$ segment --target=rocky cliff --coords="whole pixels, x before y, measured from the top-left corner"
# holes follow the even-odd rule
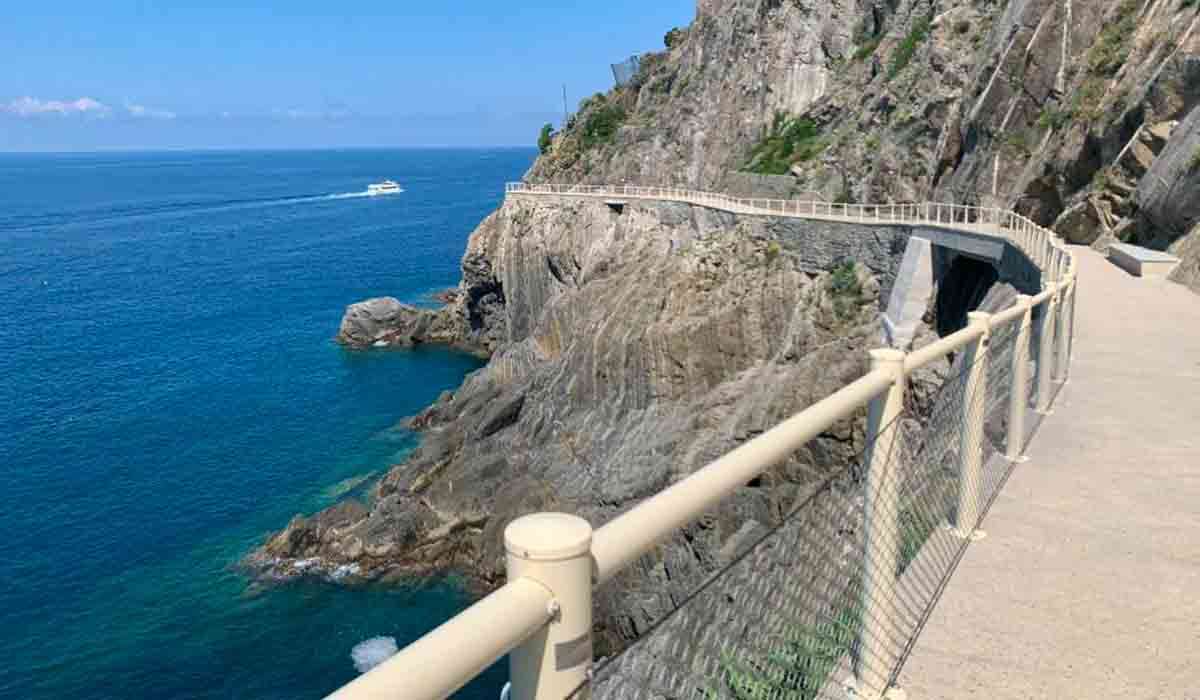
[[[375,577],[456,568],[491,586],[504,574],[500,531],[516,515],[547,509],[579,513],[597,525],[864,373],[867,349],[879,343],[879,299],[895,277],[909,231],[738,216],[683,204],[631,203],[619,214],[598,201],[511,198],[474,233],[466,259],[487,262],[488,277],[465,277],[453,303],[436,313],[409,313],[388,300],[350,307],[340,337],[351,344],[439,342],[486,347],[492,352],[489,364],[410,422],[424,434],[419,450],[380,481],[368,506],[351,503],[291,523],[256,555],[277,575],[339,570]],[[848,460],[862,448],[862,417],[841,424],[662,549],[662,555],[631,575],[619,598],[660,585],[683,595],[750,533],[774,523],[815,478]],[[607,604],[608,639],[615,643],[631,638],[670,605],[656,597],[658,607]],[[504,303],[484,302],[492,289]]]
[[[517,514],[552,508],[578,513],[598,524],[862,374],[866,349],[878,343],[878,312],[894,278],[907,232],[732,215],[683,204],[632,202],[619,212],[598,201],[510,197],[471,237],[458,290],[440,311],[415,310],[384,298],[349,307],[338,338],[352,347],[440,342],[487,354],[490,363],[410,422],[425,434],[419,450],[383,478],[366,504],[352,502],[291,522],[252,558],[283,576],[320,569],[385,577],[455,567],[492,586],[502,577],[501,530]],[[527,175],[533,181],[677,184],[734,191],[857,201],[940,200],[1013,206],[1084,244],[1123,238],[1178,250],[1186,259],[1180,278],[1195,285],[1200,273],[1195,206],[1181,202],[1197,184],[1196,64],[1192,56],[1198,5],[1190,0],[1023,0],[946,3],[921,0],[700,0],[693,24],[670,34],[668,51],[645,57],[633,83],[587,100]],[[774,523],[819,475],[846,463],[863,446],[860,416],[836,427],[680,534],[602,593],[603,642],[613,646],[634,636],[757,531]]]
[[[1177,279],[1194,282],[1199,267],[1194,216],[1165,219],[1142,203],[1150,190],[1186,195],[1192,166],[1148,174],[1159,153],[1168,147],[1189,165],[1196,150],[1186,134],[1173,139],[1172,129],[1200,103],[1199,5],[1192,0],[980,0],[952,3],[923,0],[704,0],[692,25],[672,34],[670,49],[643,59],[641,73],[630,85],[589,99],[529,174],[538,181],[662,183],[757,194],[872,202],[935,200],[1013,207],[1078,243],[1103,245],[1118,238],[1158,248],[1172,247],[1186,259]]]

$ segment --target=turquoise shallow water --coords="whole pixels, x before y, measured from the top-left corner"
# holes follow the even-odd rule
[[[451,582],[429,582],[407,588],[342,588],[312,581],[255,592],[233,564],[267,531],[282,526],[294,512],[316,510],[405,455],[416,438],[396,425],[479,366],[475,359],[444,350],[348,352],[330,342],[346,302],[387,293],[416,304],[455,282],[467,235],[500,202],[504,181],[518,178],[533,159],[532,149],[0,156],[0,527],[0,698],[317,698],[357,675],[349,653],[371,636],[393,636],[402,647],[470,602]],[[465,698],[496,698],[505,673],[497,667],[462,693]],[[348,196],[385,177],[399,180],[408,191],[380,199]]]

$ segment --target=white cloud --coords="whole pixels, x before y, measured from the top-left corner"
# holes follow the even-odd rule
[[[73,101],[49,100],[45,101],[27,96],[15,99],[6,105],[0,105],[0,111],[6,112],[23,117],[30,117],[49,114],[65,115],[84,114],[95,116],[107,116],[112,111],[108,106],[90,97],[81,97]]]
[[[129,115],[136,118],[141,118],[170,120],[176,118],[176,113],[168,110],[155,109],[146,107],[143,105],[132,103],[126,100],[124,107]]]

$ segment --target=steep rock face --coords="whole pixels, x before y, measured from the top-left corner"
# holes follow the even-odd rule
[[[699,1],[695,22],[673,37],[669,51],[644,57],[642,71],[631,84],[587,101],[527,176],[532,181],[673,184],[776,197],[812,197],[867,202],[935,200],[1013,207],[1079,243],[1103,245],[1117,237],[1162,248],[1178,239],[1139,215],[1132,197],[1170,136],[1170,125],[1185,118],[1200,101],[1198,6],[1188,0],[1068,0],[832,2],[761,0]],[[741,173],[768,145],[792,141],[765,171],[790,162],[790,178]]]
[[[866,0],[700,0],[695,19],[670,51],[643,57],[643,70],[631,86],[613,91],[604,99],[593,98],[580,109],[576,128],[557,140],[553,152],[536,163],[528,177],[538,181],[571,182],[620,182],[686,185],[693,187],[721,187],[730,172],[746,161],[748,148],[769,127],[776,113],[802,113],[824,95],[837,77],[836,61],[852,48],[854,34],[877,24],[876,15],[887,10]],[[597,113],[614,110],[626,115],[611,139],[597,139],[588,129]]]
[[[1181,264],[1170,277],[1200,293],[1200,108],[1193,110],[1173,132],[1162,153],[1153,163],[1138,187],[1135,199],[1141,224],[1135,227],[1129,238],[1144,245],[1159,249],[1165,249],[1181,258]]]
[[[550,509],[579,513],[597,525],[851,381],[866,371],[866,349],[878,345],[880,289],[894,278],[908,231],[879,232],[848,225],[786,222],[767,217],[741,217],[683,204],[631,203],[620,216],[598,201],[522,199],[510,198],[473,238],[466,258],[490,274],[467,283],[503,287],[505,303],[472,328],[464,288],[440,316],[455,324],[452,344],[474,337],[497,339],[489,365],[411,421],[425,436],[408,462],[391,470],[378,484],[369,507],[343,507],[294,521],[254,556],[278,575],[351,568],[362,576],[387,576],[455,567],[491,586],[503,576],[502,528],[518,514]],[[836,427],[662,548],[659,556],[623,576],[623,583],[603,594],[605,640],[614,646],[636,635],[671,605],[659,595],[629,604],[653,589],[681,596],[735,550],[747,527],[769,527],[820,475],[850,459],[863,446],[860,416]]]

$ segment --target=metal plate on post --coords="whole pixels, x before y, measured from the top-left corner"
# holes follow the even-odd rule
[[[563,671],[591,661],[592,653],[591,635],[590,632],[572,640],[555,644],[555,666],[557,671]]]

